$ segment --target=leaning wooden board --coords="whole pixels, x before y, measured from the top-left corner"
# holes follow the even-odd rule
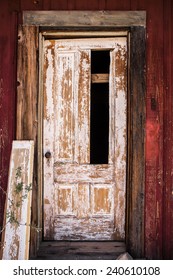
[[[4,219],[4,223],[2,254],[2,259],[7,260],[24,260],[29,258],[29,250],[30,228],[31,205],[32,193],[32,185],[33,169],[34,147],[34,141],[13,141],[10,162],[7,193],[5,210]]]

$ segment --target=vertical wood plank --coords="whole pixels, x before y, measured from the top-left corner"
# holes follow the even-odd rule
[[[135,10],[133,11],[142,10],[149,10],[147,9],[148,5],[148,2],[152,2],[149,0],[141,0],[143,1],[135,0],[131,0],[130,3],[130,10]]]
[[[68,0],[60,0],[56,1],[54,0],[50,0],[51,4],[51,9],[54,10],[68,10]]]
[[[163,178],[163,170],[165,165],[163,161],[163,93],[163,16],[163,8],[168,1],[159,0],[156,5],[155,1],[151,1],[149,0],[145,1],[131,0],[131,9],[135,9],[137,10],[142,9],[147,11],[147,56],[147,79],[146,114],[147,119],[146,122],[146,146],[145,144],[146,152],[146,183],[145,224],[145,254],[147,258],[160,259],[164,256],[162,254],[163,244],[163,222],[165,219],[163,208],[164,183]],[[164,29],[165,33],[167,37],[167,29]]]
[[[99,8],[99,0],[94,0],[96,1],[90,0],[86,0],[80,1],[76,0],[76,10],[98,10]]]
[[[17,92],[17,108],[16,113],[17,117],[16,132],[16,140],[34,140],[35,153],[34,162],[33,194],[32,199],[32,225],[36,226],[38,222],[37,199],[37,141],[38,117],[37,113],[38,109],[38,83],[39,79],[38,76],[38,27],[23,26],[19,26],[18,41],[18,51],[17,74],[17,79],[18,83]],[[31,252],[36,250],[35,242],[36,243],[37,232],[32,229],[31,232]]]
[[[43,10],[51,10],[51,1],[49,0],[43,0]]]
[[[17,13],[13,12],[10,13],[8,9],[8,1],[0,1],[0,26],[1,24],[0,33],[0,94],[0,186],[6,191],[7,187],[8,175],[8,171],[11,148],[12,141],[15,136],[15,110],[16,98],[15,94],[16,90],[16,57],[17,35]],[[2,228],[3,218],[4,205],[5,201],[5,195],[0,190],[0,228]]]
[[[68,5],[67,3],[68,9],[69,10],[75,10],[76,8],[76,0],[68,0]]]
[[[20,11],[20,0],[16,0],[12,1],[10,0],[5,1],[8,2],[8,11],[13,13],[13,12],[17,11],[15,12]]]
[[[43,1],[45,0],[20,0],[21,9],[22,11],[25,10],[42,10],[43,8]]]
[[[37,115],[37,109],[38,87],[38,67],[37,63],[38,47],[38,31],[37,27],[20,26],[18,36],[19,39],[18,44],[18,54],[17,77],[18,82],[17,99],[17,127],[16,138],[19,140],[23,139],[32,140],[36,140],[37,130],[37,122],[38,124]]]
[[[34,141],[13,141],[10,163],[8,185],[6,201],[6,206],[5,210],[7,214],[8,212],[9,218],[4,215],[4,222],[3,243],[2,260],[23,260],[29,258],[29,251],[30,229],[31,206],[32,194],[31,188],[28,192],[25,187],[29,187],[32,183],[33,171],[34,147]],[[22,173],[17,176],[17,172]]]
[[[163,173],[165,186],[164,191],[163,201],[164,205],[163,212],[164,217],[163,220],[163,259],[173,259],[173,238],[172,240],[173,232],[173,215],[172,217],[173,209],[173,99],[172,92],[173,88],[172,84],[173,76],[173,34],[172,36],[173,28],[173,5],[172,1],[164,1],[164,54],[164,62],[163,66],[164,72],[164,111],[163,120],[164,144],[163,148],[164,150],[163,154],[164,174]]]
[[[124,0],[118,1],[106,0],[106,10],[130,10],[130,6],[131,0]]]
[[[76,76],[78,76],[78,88],[76,92],[78,93],[78,115],[76,121],[76,126],[77,124],[76,131],[77,131],[78,143],[77,147],[78,151],[76,151],[77,159],[77,161],[81,164],[90,163],[90,89],[91,77],[90,72],[91,54],[89,50],[80,50],[78,53],[79,64],[76,70]]]
[[[146,257],[150,259],[152,258],[157,259],[162,258],[163,243],[163,223],[162,225],[163,217],[163,66],[162,68],[163,62],[163,1],[159,0],[156,5],[152,0],[147,2],[148,17],[147,26],[148,37],[147,44],[147,63],[148,67],[147,70],[147,88],[146,113],[147,117],[146,126],[146,208],[145,245]]]
[[[55,65],[55,44],[54,40],[50,41],[45,41],[43,47],[43,71],[43,107],[44,105],[43,114],[43,127],[44,135],[40,135],[43,137],[43,154],[44,152],[43,166],[44,182],[42,186],[44,188],[43,193],[44,191],[44,198],[43,203],[44,211],[43,215],[44,225],[44,234],[47,238],[51,238],[52,234],[52,229],[53,225],[51,223],[51,218],[53,215],[53,210],[54,204],[50,202],[52,202],[54,193],[52,189],[53,183],[54,182],[53,175],[54,153],[54,136],[55,132],[54,127],[54,103],[56,94],[55,93],[55,81],[54,77]],[[50,159],[46,159],[44,155],[47,151],[51,152],[52,157],[51,155]],[[45,188],[45,185],[50,187]]]
[[[74,100],[74,95],[75,77],[74,75],[75,71],[74,66],[75,68],[75,52],[60,51],[56,47],[55,66],[55,74],[54,76],[56,80],[56,88],[54,94],[54,99],[56,106],[54,123],[55,131],[55,151],[54,160],[59,162],[63,161],[64,162],[73,162],[75,154],[75,124],[74,105],[75,107]],[[54,103],[53,106],[54,109]]]
[[[130,67],[129,71],[130,79],[130,87],[129,112],[128,116],[129,118],[128,146],[129,151],[128,162],[128,166],[130,170],[127,180],[129,184],[127,188],[127,198],[130,194],[131,200],[130,205],[127,205],[128,209],[127,239],[127,249],[134,257],[139,258],[144,257],[144,196],[145,174],[144,139],[145,123],[145,28],[141,27],[131,27],[130,48]]]
[[[115,169],[115,187],[114,194],[115,214],[115,218],[116,238],[125,238],[125,209],[126,181],[127,145],[127,38],[121,38],[121,41],[116,45],[115,50],[111,52],[110,77],[110,113],[112,114],[110,117],[110,140],[109,138],[110,150],[109,161],[114,163]]]
[[[106,8],[106,0],[99,0],[98,5],[98,9],[101,10],[105,10]]]

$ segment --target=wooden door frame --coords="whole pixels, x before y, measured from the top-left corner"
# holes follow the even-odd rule
[[[128,64],[128,134],[127,172],[126,203],[126,241],[127,251],[137,258],[144,257],[144,206],[145,184],[145,151],[144,147],[145,141],[145,92],[146,88],[145,73],[145,43],[146,13],[143,11],[122,11],[55,11],[28,11],[23,13],[23,25],[19,27],[18,41],[17,96],[17,124],[16,139],[21,140],[35,140],[35,148],[33,190],[30,255],[35,255],[40,243],[42,239],[42,232],[38,229],[42,228],[42,187],[42,151],[42,106],[41,97],[42,87],[40,82],[42,79],[42,73],[39,69],[41,61],[41,42],[43,37],[58,30],[62,36],[64,32],[71,34],[77,31],[82,34],[90,31],[107,32],[124,31],[128,32],[129,51]]]

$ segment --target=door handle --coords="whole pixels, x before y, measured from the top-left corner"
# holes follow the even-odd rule
[[[45,153],[45,157],[48,159],[52,158],[51,157],[51,153],[52,152],[48,151]]]

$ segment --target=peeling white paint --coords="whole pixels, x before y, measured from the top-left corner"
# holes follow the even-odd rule
[[[29,248],[30,226],[31,204],[32,193],[31,189],[28,193],[26,199],[21,199],[22,195],[25,195],[25,191],[23,187],[22,193],[16,194],[15,190],[16,186],[16,169],[20,167],[21,169],[21,178],[18,178],[18,182],[23,182],[24,186],[29,186],[32,182],[33,169],[34,147],[34,141],[13,141],[12,150],[10,161],[9,177],[6,203],[6,207],[5,212],[10,211],[14,212],[15,219],[20,224],[12,223],[7,218],[3,221],[5,222],[4,227],[5,229],[2,243],[4,243],[2,257],[2,259],[7,260],[24,260],[29,258]],[[20,207],[16,207],[16,203],[19,201],[21,203]]]
[[[94,240],[111,240],[115,238],[123,239],[125,235],[125,204],[126,182],[126,152],[127,96],[126,80],[127,64],[127,37],[119,38],[75,39],[53,40],[45,43],[45,80],[44,93],[45,97],[44,134],[44,152],[50,150],[52,154],[51,159],[44,159],[44,198],[46,202],[44,206],[45,217],[44,222],[45,226],[44,233],[46,239],[53,239],[58,240],[66,239],[79,240],[83,239]],[[90,93],[91,75],[90,70],[91,50],[109,49],[111,58],[109,80],[110,86],[109,99],[110,123],[109,134],[109,163],[106,165],[90,165]]]

